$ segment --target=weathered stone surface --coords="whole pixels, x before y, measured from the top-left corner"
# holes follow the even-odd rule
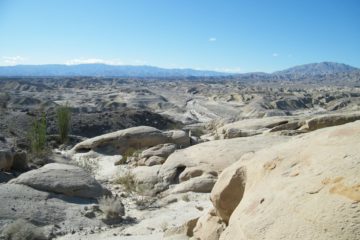
[[[360,152],[360,120],[356,122],[334,127],[325,128],[293,138],[290,142],[280,144],[267,149],[260,150],[251,157],[239,160],[237,168],[246,170],[245,192],[239,204],[231,215],[228,226],[221,236],[221,240],[244,239],[345,239],[357,239],[360,234],[360,204],[360,181],[359,177],[360,167],[359,150]]]
[[[226,228],[226,224],[216,215],[214,209],[212,209],[204,215],[199,218],[195,227],[193,231],[193,236],[190,240],[199,240],[197,239],[206,240],[218,240],[221,234],[225,229]],[[233,239],[237,239],[239,238],[235,238]]]
[[[218,179],[211,192],[211,200],[215,208],[217,214],[224,222],[228,223],[230,217],[232,213],[238,205],[242,198],[245,188],[246,176],[246,172],[245,168],[239,167],[237,163],[235,163],[224,170],[220,175]]]
[[[268,117],[264,118],[252,119],[247,119],[227,124],[217,129],[217,133],[220,138],[229,139],[229,138],[246,137],[255,135],[260,134],[269,129],[280,125],[288,123],[290,117]]]
[[[202,176],[196,177],[184,182],[182,182],[176,185],[171,189],[169,189],[169,193],[173,194],[176,193],[195,192],[207,193],[210,192],[214,185],[217,179],[213,176],[208,174]]]
[[[56,224],[62,228],[56,230],[65,233],[72,232],[70,230],[88,227],[93,228],[104,225],[102,222],[96,219],[89,219],[81,215],[81,211],[85,205],[90,205],[94,202],[92,200],[88,199],[72,197],[37,190],[27,186],[19,184],[0,184],[0,201],[1,205],[0,210],[0,230],[4,224],[5,224],[21,218],[31,221],[43,226]]]
[[[144,165],[148,166],[159,165],[163,164],[165,162],[165,158],[163,157],[156,156],[152,156],[150,157],[144,161]]]
[[[163,133],[167,135],[169,139],[171,139],[170,143],[173,143],[181,147],[186,147],[190,145],[190,138],[188,134],[184,131],[180,130],[170,130],[172,131],[165,132]]]
[[[177,151],[170,155],[161,168],[159,172],[159,177],[168,183],[175,183],[179,182],[179,177],[183,170],[185,172],[182,176],[183,180],[185,179],[186,168],[196,167],[200,171],[204,173],[216,172],[219,173],[225,168],[235,162],[242,156],[247,153],[259,150],[287,140],[289,137],[281,136],[260,135],[249,138],[238,138],[213,141],[202,143]],[[192,175],[187,175],[186,179],[191,176]],[[196,173],[194,176],[198,176]]]
[[[153,156],[157,156],[161,157],[166,158],[177,149],[175,144],[171,144],[167,143],[169,144],[160,144],[158,145],[145,150],[141,153],[140,157],[144,158],[148,158]]]
[[[195,227],[198,220],[198,218],[193,218],[195,219],[191,219],[182,225],[181,226],[172,228],[165,231],[164,235],[164,239],[188,239],[188,237],[192,237],[193,235],[193,231]]]
[[[354,113],[350,113],[326,115],[314,117],[306,121],[305,125],[301,128],[303,129],[311,131],[322,128],[333,126],[340,125],[358,120],[360,120],[360,115],[359,111]]]
[[[11,183],[21,184],[26,185],[38,190],[46,191],[55,193],[59,193],[70,196],[74,196],[86,198],[93,198],[95,199],[101,197],[106,191],[90,174],[81,168],[76,166],[55,163],[51,163],[44,166],[38,169],[34,170],[24,173],[15,179],[11,180]]]
[[[202,175],[203,173],[204,175],[204,170],[200,167],[194,166],[196,167],[189,167],[184,170],[179,176],[179,182],[183,182],[189,180],[191,178],[197,177]]]
[[[158,176],[158,172],[160,168],[159,164],[155,166],[150,166],[152,167],[145,166],[141,166],[134,168],[131,172],[134,176],[137,183],[140,184],[146,184],[153,185],[157,183],[159,181]]]
[[[177,144],[183,146],[188,146],[190,143],[190,139],[185,132],[180,130],[174,131],[163,132],[155,128],[151,127],[144,126],[134,127],[102,135],[92,138],[86,140],[75,145],[72,150],[73,152],[86,151],[91,149],[99,151],[114,153],[118,153],[123,154],[129,147],[138,149],[146,147],[150,147],[158,145],[158,144],[171,143]]]
[[[295,130],[301,127],[304,123],[304,121],[298,120],[300,121],[296,121],[290,122],[276,126],[272,128],[271,128],[270,132],[274,132],[286,130]]]

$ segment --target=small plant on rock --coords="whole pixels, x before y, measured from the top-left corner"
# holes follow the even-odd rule
[[[57,109],[57,118],[59,134],[60,139],[61,143],[65,143],[67,142],[70,130],[71,112],[68,102],[65,106],[59,106]]]
[[[122,155],[123,158],[121,162],[122,162],[122,164],[126,163],[128,160],[128,158],[132,157],[139,158],[140,155],[144,149],[140,149],[139,147],[139,149],[131,147],[129,147]]]
[[[137,188],[135,179],[134,175],[130,172],[128,172],[123,175],[119,177],[115,180],[115,183],[118,184],[122,185],[124,187],[125,191],[130,192],[136,192]]]
[[[42,115],[40,119],[38,118],[34,121],[30,130],[28,134],[29,139],[32,153],[37,156],[42,155],[45,153],[46,143],[46,120],[45,113],[42,113]]]
[[[122,218],[125,214],[125,209],[123,204],[117,196],[115,197],[104,197],[98,200],[100,210],[104,213],[107,220],[114,220]]]

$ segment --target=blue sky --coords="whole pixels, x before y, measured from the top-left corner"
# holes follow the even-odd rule
[[[111,64],[142,65],[150,65],[171,68],[190,68],[240,72],[260,71],[271,72],[300,64],[324,61],[340,62],[360,67],[360,0],[249,0],[239,1],[162,0],[0,0],[0,65],[64,63],[71,64],[91,62],[101,62]]]

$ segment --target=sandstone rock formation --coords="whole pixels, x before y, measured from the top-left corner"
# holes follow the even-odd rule
[[[360,209],[360,184],[358,176],[360,169],[359,151],[360,147],[360,121],[352,123],[323,129],[295,137],[291,141],[261,150],[252,155],[241,159],[223,172],[220,176],[217,185],[212,194],[212,198],[217,214],[227,217],[231,213],[228,226],[219,238],[223,240],[238,239],[356,239],[360,232],[360,218],[358,213]],[[225,192],[238,191],[245,183],[245,190],[241,199],[241,190],[237,196],[241,200],[233,212],[224,210],[231,210],[233,205],[231,201],[227,202],[228,194],[220,195]],[[231,187],[231,180],[238,179],[239,185],[235,184]]]
[[[306,130],[311,131],[322,128],[339,125],[358,120],[360,120],[360,114],[359,112],[356,112],[352,113],[342,113],[317,116],[310,119],[306,121],[305,125],[302,126],[302,129]]]
[[[156,146],[149,148],[145,150],[141,153],[140,157],[144,158],[148,158],[153,156],[157,156],[161,157],[166,158],[177,149],[175,144],[168,143],[166,144],[160,144]]]
[[[172,143],[182,146],[188,146],[190,143],[190,137],[183,131],[178,130],[163,132],[155,128],[151,127],[143,126],[125,129],[91,138],[86,140],[74,146],[73,151],[76,152],[84,151],[92,149],[104,152],[115,153],[124,153],[129,147],[140,149],[140,148],[156,146],[157,144]]]
[[[193,236],[190,240],[199,240],[197,239],[206,240],[218,240],[223,231],[225,230],[226,226],[225,222],[222,221],[220,217],[217,216],[214,209],[211,209],[204,215],[199,218],[195,227],[193,230]]]
[[[77,230],[87,227],[93,228],[104,225],[102,222],[95,218],[91,219],[83,216],[82,211],[84,207],[94,203],[92,200],[81,198],[73,197],[37,190],[25,185],[19,184],[8,184],[0,184],[0,201],[1,205],[0,212],[0,229],[6,224],[20,218],[29,220],[43,226],[48,226],[52,227],[56,224],[59,227],[54,229],[54,234],[59,234],[69,233],[75,229]]]
[[[180,182],[179,177],[181,176],[182,182],[184,182],[192,177],[197,177],[206,174],[215,172],[218,173],[228,166],[235,162],[243,155],[250,152],[256,151],[265,147],[268,147],[281,142],[286,141],[289,137],[281,136],[276,136],[262,135],[249,138],[238,138],[206,142],[189,147],[185,149],[179,150],[170,155],[163,165],[161,166],[158,177],[168,183],[176,183]],[[196,167],[196,171],[190,170],[195,167]],[[190,171],[193,173],[186,173]]]
[[[85,198],[91,198],[95,199],[100,197],[104,195],[106,191],[93,177],[82,168],[70,165],[54,163],[50,163],[38,169],[27,172],[21,175],[17,178],[10,181],[10,183],[26,185],[38,190],[46,191],[56,193],[60,193],[69,196],[73,196]]]
[[[248,119],[242,120],[227,124],[217,129],[216,131],[220,138],[229,139],[229,138],[246,137],[255,135],[263,133],[265,131],[277,126],[280,126],[289,122],[290,117],[267,117],[269,118]]]
[[[211,192],[211,200],[216,210],[216,214],[227,224],[232,213],[238,205],[243,196],[245,188],[246,178],[246,168],[238,167],[236,163],[231,166],[225,169],[220,175],[214,187]]]

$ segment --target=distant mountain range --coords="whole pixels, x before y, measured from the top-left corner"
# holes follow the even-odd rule
[[[287,74],[308,75],[315,75],[332,74],[350,72],[359,70],[360,69],[345,64],[332,62],[322,62],[320,63],[316,63],[308,64],[297,66],[284,70],[275,72],[274,74],[281,75]]]
[[[167,69],[150,66],[127,66],[123,65],[119,66],[102,64],[90,64],[68,65],[55,64],[47,65],[27,65],[5,66],[0,66],[0,76],[14,77],[39,76],[86,76],[109,77],[192,77],[213,77],[235,75],[247,78],[255,75],[259,77],[264,76],[304,76],[321,75],[353,72],[356,71],[360,71],[360,69],[345,64],[330,62],[322,62],[297,66],[284,70],[275,72],[271,74],[265,73],[254,73],[234,74],[212,71],[206,71],[190,69]]]
[[[49,65],[27,65],[5,66],[0,66],[0,76],[86,76],[109,77],[189,77],[187,76],[201,77],[218,76],[229,75],[228,73],[224,73],[212,71],[205,71],[190,69],[168,69],[150,66],[137,66],[117,65],[95,64],[64,65],[57,64],[53,64]]]

